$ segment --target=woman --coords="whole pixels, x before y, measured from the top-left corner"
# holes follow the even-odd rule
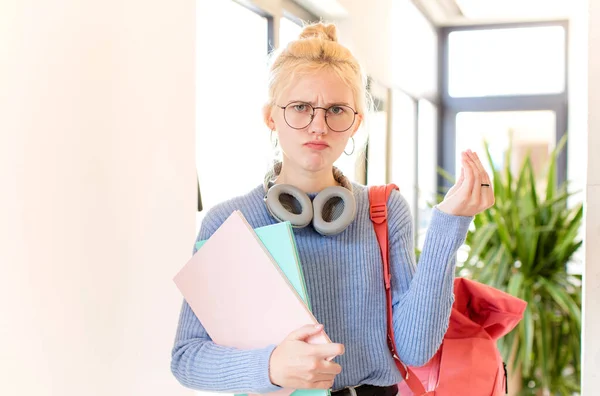
[[[265,393],[284,388],[305,389],[312,388],[333,389],[335,394],[355,392],[366,395],[393,395],[398,391],[394,384],[402,380],[386,344],[386,308],[380,251],[369,215],[368,189],[364,186],[350,182],[332,165],[342,154],[363,121],[366,108],[365,81],[357,61],[349,51],[337,42],[335,25],[318,24],[305,27],[299,39],[289,44],[275,59],[270,69],[269,101],[264,110],[264,120],[271,132],[276,133],[283,157],[267,175],[264,183],[243,196],[234,198],[211,209],[205,216],[198,239],[207,239],[234,210],[240,210],[254,228],[272,224],[282,219],[276,207],[297,213],[304,211],[288,193],[301,200],[303,195],[314,201],[313,224],[295,230],[295,236],[314,314],[334,344],[312,345],[305,342],[306,338],[320,331],[321,327],[307,326],[294,331],[280,344],[256,350],[238,350],[214,344],[186,302],[183,303],[172,359],[172,371],[181,383],[191,388],[210,391],[242,393]],[[461,177],[442,202],[435,207],[418,267],[415,263],[413,247],[413,226],[408,204],[397,191],[392,194],[388,203],[390,258],[392,270],[394,328],[398,353],[405,364],[418,366],[427,362],[438,349],[447,327],[453,298],[453,282],[456,252],[463,242],[473,216],[491,206],[494,201],[489,179],[475,153],[463,152]],[[318,206],[314,198],[329,190],[339,192],[340,199],[327,200],[327,204]],[[284,187],[283,193],[271,194],[279,186]],[[335,222],[344,216],[350,218],[340,225]]]

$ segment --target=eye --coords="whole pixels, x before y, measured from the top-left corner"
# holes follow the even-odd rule
[[[344,107],[342,106],[332,106],[329,110],[330,113],[334,115],[340,115],[344,113],[346,111]]]
[[[292,107],[296,112],[303,113],[310,111],[310,107],[308,104],[302,103],[295,103],[297,104],[293,104]]]

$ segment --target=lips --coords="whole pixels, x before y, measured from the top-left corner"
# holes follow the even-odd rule
[[[319,150],[323,150],[329,147],[329,145],[323,142],[319,142],[313,141],[303,144],[307,147],[311,149]]]

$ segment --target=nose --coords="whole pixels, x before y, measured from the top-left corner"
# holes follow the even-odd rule
[[[315,109],[310,126],[310,132],[313,133],[323,134],[327,133],[327,126],[325,116],[326,113],[324,109]],[[324,111],[318,111],[322,110]]]

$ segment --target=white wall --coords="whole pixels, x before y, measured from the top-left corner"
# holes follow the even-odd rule
[[[410,0],[380,0],[373,2],[358,0],[339,0],[349,14],[347,18],[337,21],[341,34],[341,40],[358,58],[372,77],[381,84],[387,87],[400,88],[414,96],[423,97],[433,100],[437,94],[438,83],[437,62],[437,35],[435,30]]]
[[[357,0],[340,0],[341,5],[348,11],[348,17],[336,22],[340,31],[340,40],[342,44],[348,47],[359,60],[371,76],[382,84],[387,85],[391,84],[391,60],[390,56],[391,42],[390,32],[391,22],[391,17],[390,13],[392,0],[382,0],[375,2],[369,2]]]
[[[438,100],[438,35],[436,30],[414,4],[411,0],[395,0],[392,5],[391,14],[392,21],[391,28],[392,39],[391,54],[391,66],[392,82],[394,86],[399,88],[417,98],[424,98],[435,104]],[[435,158],[434,152],[431,157]]]
[[[568,77],[569,90],[568,95],[569,105],[568,126],[567,177],[571,184],[569,189],[581,192],[571,198],[571,202],[582,202],[585,198],[586,175],[587,165],[587,125],[588,103],[588,0],[573,2],[573,11],[569,27],[569,55],[568,66],[569,70]],[[577,256],[583,257],[583,254]]]
[[[194,1],[105,0],[101,2],[1,0],[0,7],[0,251],[0,395],[15,396],[141,395],[145,396],[189,394],[173,378],[168,367],[181,298],[170,279],[190,255],[194,237],[195,207],[194,123]]]
[[[600,330],[600,266],[600,243],[600,184],[600,114],[598,110],[600,106],[600,2],[593,0],[589,0],[589,47],[588,74],[589,81],[588,106],[589,111],[588,120],[588,137],[587,142],[588,156],[587,179],[587,198],[585,210],[586,232],[585,246],[586,258],[586,263],[584,275],[583,338],[583,369],[582,390],[584,396],[597,394],[600,384]]]

